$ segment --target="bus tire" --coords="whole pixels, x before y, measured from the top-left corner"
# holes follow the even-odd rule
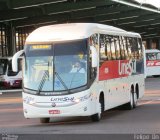
[[[104,110],[104,97],[102,93],[100,96],[99,102],[100,104],[100,112],[95,114],[91,116],[91,120],[94,122],[96,122],[100,121],[101,117],[102,117],[102,113]]]
[[[101,117],[101,114],[99,113],[97,113],[91,116],[91,120],[94,122],[96,122],[100,121]]]
[[[137,93],[134,93],[133,96],[133,108],[136,108],[137,106],[138,96],[137,98]]]
[[[49,123],[50,119],[51,118],[40,118],[40,122],[43,123]]]
[[[134,99],[132,90],[131,89],[130,96],[130,101],[126,104],[125,108],[128,110],[132,110],[134,107]]]

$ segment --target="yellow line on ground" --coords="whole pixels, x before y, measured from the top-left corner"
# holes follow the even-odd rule
[[[0,109],[0,113],[5,112],[15,112],[22,111],[24,109],[22,108],[11,108],[13,109],[9,108],[7,109]]]
[[[160,90],[145,90],[145,94],[159,94],[160,96]]]
[[[160,97],[160,94],[145,94],[144,97],[150,96],[155,97]]]
[[[0,101],[0,103],[22,103],[22,98],[2,98]]]

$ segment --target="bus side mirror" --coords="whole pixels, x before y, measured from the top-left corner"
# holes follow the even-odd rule
[[[21,50],[16,53],[14,55],[12,59],[12,69],[14,72],[18,72],[18,59],[24,52],[24,50]]]
[[[98,65],[98,56],[96,48],[94,46],[90,46],[91,54],[92,60],[91,58],[92,63],[90,64],[92,64],[92,68],[99,66]]]

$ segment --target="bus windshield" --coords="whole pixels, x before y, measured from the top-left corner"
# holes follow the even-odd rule
[[[153,53],[146,53],[146,60],[160,60],[160,53],[156,52],[151,52]]]
[[[0,75],[5,75],[7,69],[8,61],[7,59],[0,59]]]
[[[24,88],[25,88],[38,91],[63,91],[73,89],[84,86],[87,84],[87,45],[86,40],[77,40],[79,41],[74,41],[70,42],[40,45],[27,45],[25,51],[25,60],[23,72],[24,80]]]

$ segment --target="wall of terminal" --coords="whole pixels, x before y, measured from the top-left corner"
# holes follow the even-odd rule
[[[143,43],[146,49],[159,49],[160,51],[160,39],[148,39],[144,41],[143,42]]]
[[[33,30],[37,28],[38,27],[33,26],[23,27],[16,28],[11,26],[13,25],[9,24],[6,24],[0,23],[0,57],[12,56],[14,53],[24,48],[25,41],[27,37]],[[160,51],[160,39],[146,39],[148,40],[143,40],[143,41],[143,43],[146,49],[159,49]],[[143,36],[142,38],[143,39]]]
[[[22,49],[23,49],[25,42],[26,39],[30,32],[32,32],[33,29],[34,31],[34,27],[30,27],[16,28],[9,26],[11,25],[0,24],[0,57],[12,56],[14,53]]]
[[[8,56],[8,51],[7,38],[7,27],[5,25],[1,24],[0,27],[0,56]]]

